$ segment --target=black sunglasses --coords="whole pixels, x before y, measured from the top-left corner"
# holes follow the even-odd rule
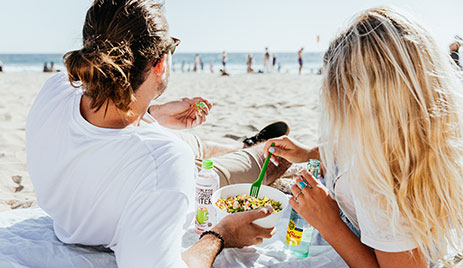
[[[171,38],[173,42],[167,49],[167,53],[168,52],[170,51],[171,55],[173,55],[177,47],[180,43],[180,39],[179,39],[172,37]],[[161,60],[160,58],[158,59],[154,62],[153,66],[156,66],[159,62]]]

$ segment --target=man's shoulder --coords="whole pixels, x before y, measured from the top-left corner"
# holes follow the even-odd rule
[[[44,104],[53,102],[54,100],[61,99],[66,96],[69,96],[77,91],[72,87],[69,81],[66,73],[60,73],[62,72],[55,74],[48,78],[42,87],[34,103],[33,108],[39,104],[42,108]]]
[[[139,139],[148,150],[150,160],[153,161],[154,168],[158,178],[157,183],[157,189],[175,189],[181,192],[191,194],[189,188],[194,180],[194,171],[195,165],[193,152],[188,145],[172,133],[169,135],[161,131],[157,132],[153,131],[150,135],[140,135]]]
[[[158,127],[148,127],[141,131],[136,133],[137,139],[147,148],[150,153],[151,157],[157,162],[161,164],[164,163],[171,163],[180,161],[194,161],[194,157],[193,153],[191,149],[184,141],[179,138],[173,133],[161,127],[157,126]]]
[[[66,72],[59,72],[49,77],[44,84],[41,91],[50,91],[57,90],[64,87],[70,88],[72,87],[69,81],[68,76]]]

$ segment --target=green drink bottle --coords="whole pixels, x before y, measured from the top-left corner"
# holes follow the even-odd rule
[[[289,220],[287,232],[285,240],[285,247],[290,253],[292,255],[299,258],[306,258],[309,254],[310,245],[313,231],[313,227],[309,224],[293,209],[292,209],[290,213],[290,220]],[[320,165],[320,161],[314,159],[310,159],[307,165],[307,170],[316,178],[318,177]]]

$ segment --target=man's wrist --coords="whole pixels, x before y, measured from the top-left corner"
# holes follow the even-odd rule
[[[227,248],[230,246],[227,244],[228,240],[227,236],[228,234],[226,230],[219,223],[210,230],[213,231],[221,235],[222,238],[224,242],[224,247]]]
[[[209,236],[214,237],[219,240],[220,244],[220,246],[218,252],[217,251],[216,256],[220,254],[224,248],[224,240],[222,236],[218,232],[211,230],[203,232],[200,236],[199,239],[200,240],[205,236]]]

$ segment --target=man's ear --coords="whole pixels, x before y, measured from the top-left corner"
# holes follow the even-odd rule
[[[154,71],[156,75],[163,75],[165,72],[165,65],[166,55],[163,55],[159,62],[154,66],[153,67]]]

